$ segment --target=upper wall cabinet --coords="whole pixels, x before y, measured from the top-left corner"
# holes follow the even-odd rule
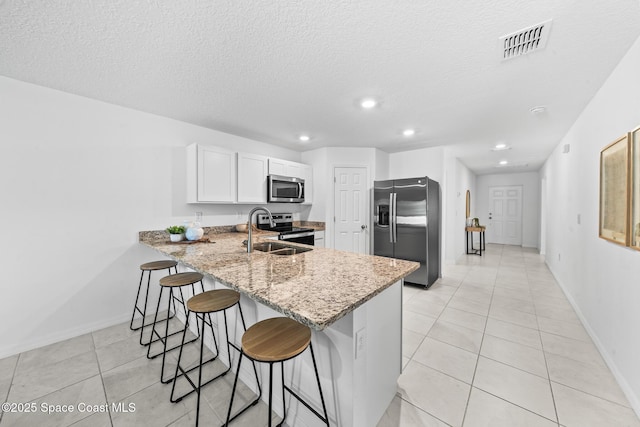
[[[272,158],[268,158],[268,173],[271,175],[277,175],[301,178],[305,180],[305,202],[302,204],[311,204],[313,199],[313,182],[312,167],[308,165],[280,159]]]
[[[237,203],[258,203],[263,204],[267,202],[267,185],[268,163],[268,157],[259,155],[239,152],[237,156]]]
[[[236,153],[222,148],[192,144],[187,147],[187,203],[203,202],[216,203],[236,203],[236,178],[237,174],[236,163]]]
[[[255,154],[231,151],[219,147],[196,144],[187,145],[187,203],[216,203],[233,204],[237,203],[258,204],[267,204],[267,174],[299,177],[305,180],[305,204],[311,204],[313,191],[312,182],[312,170],[311,166],[286,160],[277,159]]]
[[[301,173],[302,175],[301,169],[306,166],[302,164],[286,160],[271,158],[269,158],[269,174],[274,175],[278,175],[285,176],[302,178]]]

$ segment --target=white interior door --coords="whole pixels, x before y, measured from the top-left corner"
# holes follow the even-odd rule
[[[486,238],[488,243],[504,244],[522,246],[522,186],[497,186],[489,188],[489,211],[488,215],[489,221],[486,231]]]
[[[367,180],[367,167],[335,167],[334,172],[334,249],[366,254],[368,246],[367,242],[369,218],[369,190]]]

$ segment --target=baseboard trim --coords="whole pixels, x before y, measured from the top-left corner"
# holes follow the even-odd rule
[[[7,346],[0,347],[0,358],[8,357],[20,353],[31,350],[62,341],[118,324],[130,320],[130,314],[122,314],[106,319],[89,323],[85,323],[80,326],[75,327],[34,339],[24,341]]]
[[[590,326],[586,318],[582,313],[579,307],[567,289],[549,264],[545,258],[545,263],[559,285],[565,296],[573,308],[583,326],[591,338],[606,364],[611,371],[636,415],[640,418],[640,400],[628,383],[596,334]]]

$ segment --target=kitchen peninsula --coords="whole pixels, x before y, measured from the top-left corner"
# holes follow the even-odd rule
[[[419,268],[419,263],[315,247],[312,251],[286,256],[256,251],[248,254],[242,243],[247,233],[217,232],[230,230],[220,228],[208,230],[204,242],[188,244],[170,243],[167,235],[162,231],[140,232],[140,242],[179,262],[184,270],[193,270],[205,274],[207,288],[231,288],[241,292],[243,309],[248,325],[268,317],[286,315],[314,329],[313,341],[332,426],[368,426],[376,424],[396,394],[396,381],[401,372],[402,300],[402,278]],[[313,394],[312,368],[298,365],[312,363],[304,358],[291,364],[295,365],[294,387],[313,403],[319,405],[319,397]],[[315,426],[318,419],[288,403],[289,423],[298,416],[302,425]],[[251,387],[253,382],[249,371],[241,373],[241,378]],[[263,241],[269,234],[257,234],[255,243]],[[281,412],[282,402],[275,401],[274,409]],[[235,340],[239,342],[242,331],[235,329]],[[229,324],[235,325],[232,316]]]

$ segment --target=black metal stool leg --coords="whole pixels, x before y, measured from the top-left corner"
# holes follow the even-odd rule
[[[251,406],[261,399],[262,391],[257,371],[257,368],[254,360],[251,360],[252,362],[254,372],[256,380],[256,383],[258,387],[258,396],[255,402],[250,405]],[[240,315],[243,328],[243,329],[246,333],[246,325],[245,320],[243,314],[241,305],[238,302],[238,308]],[[229,359],[230,363],[229,367],[230,365],[231,367],[231,359]]]
[[[283,417],[281,421],[278,425],[277,427],[281,427],[284,423],[286,419],[287,415],[285,396],[284,379],[284,362],[280,362],[281,370],[281,381],[282,391],[283,413]]]
[[[181,331],[177,331],[171,334],[168,333],[169,325],[168,320],[165,325],[165,335],[163,341],[162,363],[161,376],[161,381],[163,384],[167,384],[174,380],[176,377],[164,379],[164,375],[165,369],[164,369],[166,357],[167,352],[175,349],[179,347],[182,348],[185,343],[182,343],[168,349],[167,348],[168,341],[169,337],[175,335]],[[180,301],[182,305],[185,316],[185,327],[183,331],[183,337],[186,332],[187,328],[189,312],[186,307],[182,290],[181,286],[179,289],[180,295]],[[173,294],[173,288],[170,288],[170,293],[168,305],[168,311],[170,306],[172,299],[174,304],[174,310],[178,311],[175,307],[175,298],[176,298]],[[197,340],[198,336],[194,338],[185,344],[191,343]],[[196,318],[197,321],[197,315]],[[199,329],[198,332],[199,335]]]
[[[269,418],[268,427],[272,427],[272,391],[273,369],[273,363],[269,363],[269,386],[268,407],[268,416]]]
[[[227,415],[225,424],[223,425],[224,427],[228,426],[230,421],[234,419],[247,409],[249,406],[231,418],[231,412],[239,375],[242,359],[244,353],[241,350],[240,354],[233,386]]]
[[[147,283],[147,286],[145,294],[145,303],[142,316],[142,323],[141,328],[140,339],[139,341],[141,345],[145,345],[147,344],[143,342],[144,331],[145,326],[149,326],[145,324],[146,310],[147,305],[148,301],[150,286],[150,281],[151,271],[147,274],[149,275],[149,279]],[[156,312],[156,316],[154,316],[154,322],[156,321],[157,317],[157,310]],[[150,340],[151,342],[152,337],[151,335]],[[167,312],[167,316],[169,315]]]
[[[190,342],[185,342],[188,325],[187,323],[183,332],[183,337],[179,355],[173,380],[172,390],[170,400],[173,403],[179,402],[184,398],[198,389],[216,379],[224,374],[219,375],[203,384],[197,386],[188,375],[188,373],[196,369],[201,369],[202,366],[217,359],[219,351],[217,345],[215,345],[216,351],[216,355],[207,361],[202,361],[203,355],[200,356],[200,364],[185,371],[181,366],[182,354],[184,344],[189,344]],[[178,397],[174,397],[177,378],[184,376],[193,389]],[[204,327],[206,323],[205,321],[199,322],[199,318],[198,313],[194,313],[196,320],[197,328],[200,329],[200,325],[202,325],[202,333],[198,330],[198,334],[204,337]],[[216,337],[210,322],[209,324],[213,336]],[[201,343],[201,354],[203,351],[203,340]],[[216,342],[214,338],[214,343]]]
[[[180,368],[180,364],[182,356],[185,341],[188,328],[189,328],[189,316],[187,316],[183,332],[183,336],[178,356],[178,360],[176,365],[176,369],[172,386],[172,390],[170,400],[173,404],[174,403],[182,399],[173,400],[173,395],[175,390],[176,382],[178,381],[174,381],[178,378],[178,371]]]
[[[132,314],[130,325],[130,329],[133,331],[140,329],[140,327],[135,328],[133,327],[133,323],[136,311],[140,311],[138,307],[138,303],[142,284],[145,270],[141,270],[141,276],[140,278],[139,285],[135,302]],[[144,317],[143,315],[142,323],[144,326]],[[149,271],[149,275],[150,277],[150,273]],[[147,285],[147,289],[148,291],[148,287]],[[146,306],[145,304],[145,308],[146,310]]]
[[[309,347],[311,353],[314,369],[320,395],[322,405],[324,414],[324,421],[328,427],[329,427],[329,424],[328,415],[323,394],[319,376],[316,363],[315,357],[312,345],[310,342]]]
[[[326,408],[326,406],[321,386],[314,353],[311,342],[309,344],[309,348],[311,353],[314,369],[315,374],[320,396],[323,409],[324,417],[317,410],[312,407],[293,390],[289,387],[283,384],[283,389],[287,390],[287,391],[328,426],[329,426],[328,414]]]
[[[165,288],[161,287],[157,305],[152,326],[151,334],[147,349],[147,358],[150,359],[157,356],[158,355],[152,356],[150,355],[151,345],[154,341],[153,340],[154,333],[155,334],[160,338],[156,331],[155,333],[155,328],[157,321],[158,312],[160,307],[161,300],[163,293],[164,289]]]
[[[201,395],[202,379],[202,372],[204,344],[204,336],[205,328],[204,313],[202,316],[201,343],[200,347],[199,370],[198,380],[197,397],[196,420],[196,427],[198,426],[199,420],[199,415]]]
[[[163,345],[162,357],[161,374],[160,378],[162,383],[167,383],[170,381],[165,381],[164,378],[165,365],[167,349],[167,344],[169,336],[168,332],[169,326],[168,320],[165,324],[165,330],[164,339],[162,339]],[[169,300],[167,305],[167,309],[169,312],[172,298],[173,300],[173,290],[174,289],[170,288],[169,296]]]

